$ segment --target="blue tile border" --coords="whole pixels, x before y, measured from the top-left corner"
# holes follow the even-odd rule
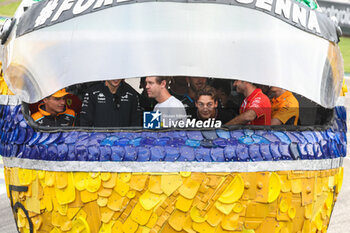
[[[342,157],[346,157],[346,111],[344,107],[336,107],[334,119],[330,128],[323,130],[293,131],[271,130],[256,130],[246,129],[226,131],[222,129],[197,131],[187,130],[131,132],[90,132],[76,131],[47,133],[49,132],[37,132],[27,124],[22,114],[21,105],[14,106],[0,105],[0,154],[6,157],[52,161],[143,161],[188,161],[211,162],[240,161],[268,161],[309,159],[326,159]]]

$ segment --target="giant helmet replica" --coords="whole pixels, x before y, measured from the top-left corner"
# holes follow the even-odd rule
[[[339,34],[336,24],[323,14],[315,1],[275,0],[180,1],[122,0],[51,0],[47,1],[27,1],[22,4],[14,18],[8,21],[2,29],[1,46],[4,79],[15,95],[3,92],[0,98],[0,152],[4,160],[7,191],[19,232],[246,232],[326,232],[336,198],[342,185],[343,172],[342,161],[346,154],[346,113],[344,107],[336,106],[343,77],[342,59],[338,48]],[[191,76],[240,79],[256,83],[281,87],[302,95],[324,107],[333,110],[333,117],[327,125],[302,127],[236,127],[204,130],[180,129],[147,130],[142,128],[100,129],[79,127],[71,128],[50,128],[37,126],[29,116],[28,104],[34,103],[65,87],[84,82],[109,79],[142,77],[148,75],[171,76]]]

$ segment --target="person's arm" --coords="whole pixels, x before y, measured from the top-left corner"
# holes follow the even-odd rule
[[[95,105],[93,101],[93,95],[90,93],[86,93],[84,96],[82,104],[82,108],[80,113],[79,122],[80,126],[93,126],[95,111]]]
[[[239,115],[228,122],[224,125],[244,125],[256,119],[257,115],[254,110],[247,110],[247,111]]]
[[[272,118],[271,121],[271,125],[282,125],[283,123],[277,118]]]

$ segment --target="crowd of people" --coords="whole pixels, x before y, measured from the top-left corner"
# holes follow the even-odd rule
[[[79,93],[83,93],[81,97],[81,111],[77,113],[67,107],[65,98],[69,93],[64,89],[60,90],[52,95],[43,99],[36,112],[31,115],[37,124],[44,126],[58,127],[71,126],[102,127],[119,127],[142,126],[144,111],[159,111],[165,121],[176,121],[188,119],[206,120],[211,119],[220,120],[223,125],[297,125],[299,117],[299,104],[293,93],[281,88],[264,86],[241,80],[213,79],[202,77],[176,77],[150,76],[140,78],[140,88],[144,90],[140,94],[123,79],[109,80],[96,82],[89,86],[80,87]]]

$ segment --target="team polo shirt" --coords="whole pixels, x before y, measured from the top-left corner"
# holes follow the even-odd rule
[[[249,95],[249,96],[244,99],[240,108],[240,114],[241,114],[249,110],[253,110],[256,114],[257,115],[256,119],[246,124],[251,125],[271,125],[271,104],[269,98],[264,94],[263,94],[261,89],[257,88]]]
[[[286,90],[283,94],[276,98],[272,98],[271,102],[272,110],[272,117],[270,118],[275,118],[280,120],[285,125],[287,121],[293,117],[295,117],[293,124],[296,126],[299,118],[299,104],[297,100],[291,92],[287,91]]]

